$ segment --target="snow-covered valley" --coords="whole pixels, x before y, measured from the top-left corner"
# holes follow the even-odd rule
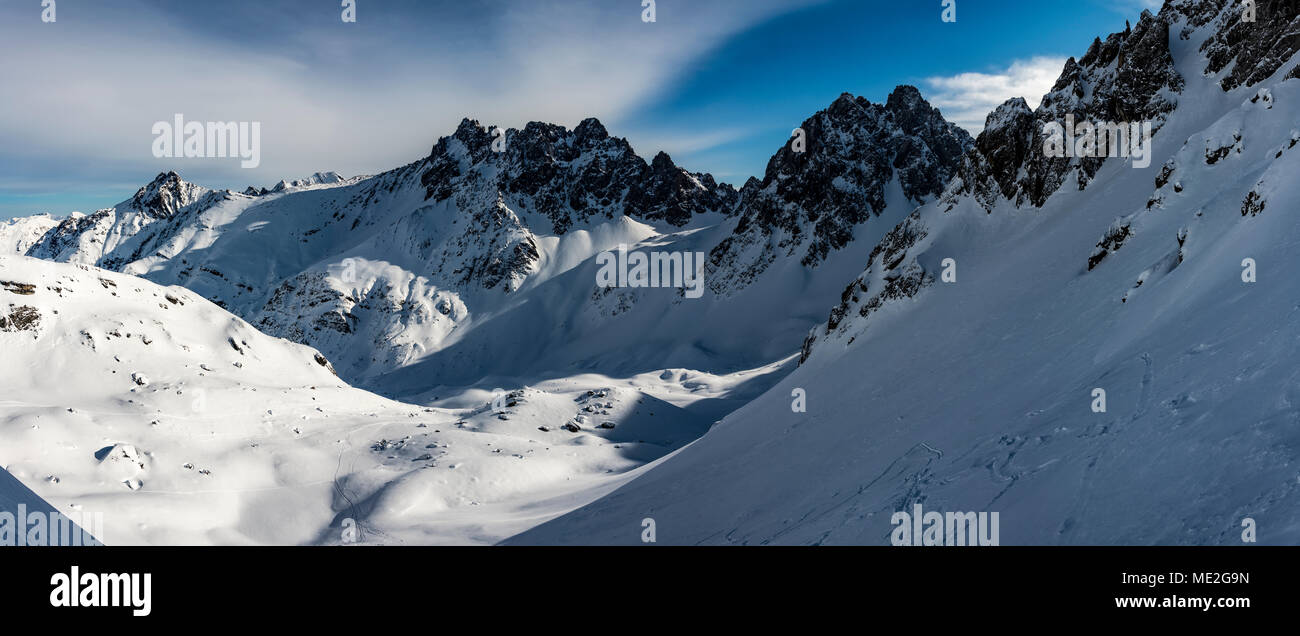
[[[315,350],[267,336],[190,291],[83,265],[57,264],[24,257],[1,256],[0,268],[5,274],[0,330],[5,345],[0,424],[5,469],[62,510],[104,512],[108,544],[342,543],[346,527],[356,527],[352,540],[392,543],[492,543],[596,497],[631,476],[635,468],[665,455],[699,436],[711,422],[686,408],[717,397],[748,376],[718,377],[684,371],[621,379],[586,375],[519,389],[464,392],[428,407],[396,402],[346,385]]]

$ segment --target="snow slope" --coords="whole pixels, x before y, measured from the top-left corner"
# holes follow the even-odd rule
[[[1164,37],[1183,86],[1162,95],[1151,115],[1163,118],[1150,169],[1134,169],[1125,158],[1083,165],[1076,161],[1033,167],[1051,177],[1002,190],[972,191],[959,182],[941,202],[921,207],[880,244],[827,323],[811,332],[801,367],[767,393],[724,419],[700,440],[593,504],[510,539],[521,544],[640,544],[643,518],[655,519],[659,544],[889,544],[894,511],[999,512],[1002,544],[1240,544],[1243,519],[1254,519],[1261,543],[1300,543],[1300,338],[1300,280],[1294,276],[1300,219],[1288,212],[1300,201],[1299,84],[1293,47],[1257,83],[1224,90],[1232,65],[1209,71],[1203,50],[1239,17],[1228,2],[1179,2],[1133,28],[1134,39],[1158,53]],[[1115,75],[1078,69],[1066,75],[1083,78],[1076,107],[1086,111]],[[1007,174],[1024,176],[1032,156],[1006,162]],[[807,390],[807,412],[792,412],[793,390]],[[943,282],[944,260],[954,259],[956,282]],[[1094,389],[1106,391],[1106,411],[1094,412]],[[1245,282],[1246,258],[1256,263],[1257,282]],[[1058,88],[1073,91],[1072,79],[1064,75]]]
[[[16,218],[0,223],[0,254],[23,254],[51,230],[60,223],[47,213],[29,216]]]
[[[0,465],[59,509],[104,513],[105,544],[289,544],[342,542],[344,528],[356,528],[360,542],[491,543],[584,503],[613,487],[638,467],[675,450],[699,436],[711,421],[682,407],[727,391],[730,380],[676,374],[650,378],[583,377],[519,390],[457,393],[435,408],[399,403],[353,388],[335,376],[328,361],[313,349],[269,336],[190,291],[92,267],[0,255],[0,347],[7,361],[0,371]],[[650,394],[673,396],[673,404]]]
[[[25,505],[29,511],[47,513],[56,512],[56,510],[2,468],[0,468],[0,512],[8,512],[16,515],[19,505]]]

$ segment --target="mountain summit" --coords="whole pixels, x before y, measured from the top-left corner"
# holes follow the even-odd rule
[[[796,147],[795,140],[781,148],[769,161],[763,180],[752,179],[740,190],[740,218],[732,234],[711,250],[709,259],[715,273],[709,287],[717,294],[733,293],[749,284],[779,258],[796,257],[805,267],[816,267],[830,252],[844,248],[858,236],[857,226],[883,214],[889,205],[912,206],[938,194],[956,171],[965,152],[974,144],[968,133],[948,121],[911,86],[899,86],[882,105],[846,93],[802,123],[797,133],[803,136],[807,148]]]

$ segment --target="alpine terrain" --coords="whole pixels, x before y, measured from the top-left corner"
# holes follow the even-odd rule
[[[1261,543],[1300,543],[1300,373],[1289,361],[1299,355],[1300,282],[1293,275],[1300,222],[1285,213],[1300,200],[1300,6],[1284,0],[1260,0],[1258,22],[1246,22],[1230,0],[1173,0],[1071,58],[1040,105],[1015,97],[991,112],[977,138],[949,121],[914,86],[898,86],[880,104],[846,93],[803,121],[757,176],[736,188],[658,154],[647,160],[593,117],[572,128],[539,122],[506,131],[468,118],[414,162],[380,174],[347,178],[330,171],[240,191],[208,188],[164,171],[123,202],[85,215],[25,217],[0,225],[0,348],[0,466],[58,509],[104,511],[106,544],[283,544],[392,543],[639,544],[648,520],[661,544],[890,544],[896,511],[998,512],[1001,544],[1225,544],[1237,542],[1244,517],[1257,521]]]

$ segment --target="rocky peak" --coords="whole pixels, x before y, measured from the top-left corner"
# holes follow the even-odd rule
[[[959,167],[964,154],[974,143],[968,133],[949,122],[911,86],[899,86],[882,105],[845,93],[800,125],[806,147],[796,147],[797,138],[781,147],[771,158],[762,181],[750,180],[740,192],[740,219],[734,233],[711,251],[710,262],[722,274],[710,277],[716,294],[747,285],[780,255],[798,256],[805,266],[815,267],[833,251],[847,246],[855,238],[855,226],[883,213],[887,205],[886,188],[896,178],[905,196],[915,204],[940,193]]]
[[[660,174],[672,171],[676,169],[676,165],[671,158],[666,152],[660,151],[654,156],[651,162],[651,171],[657,174]]]
[[[571,131],[562,126],[532,121],[521,130],[505,130],[504,149],[489,129],[467,118],[452,137],[438,140],[421,180],[428,199],[439,202],[454,198],[459,208],[477,214],[500,199],[513,209],[542,214],[552,221],[551,231],[562,235],[575,225],[597,217],[610,219],[620,215],[684,225],[696,214],[712,211],[729,211],[735,200],[735,190],[729,186],[719,186],[710,176],[693,174],[679,168],[663,152],[648,165],[624,138],[611,137],[597,118],[587,118]]]
[[[949,153],[956,149],[958,157],[963,150],[962,137],[956,134],[946,134],[952,126],[943,117],[940,111],[927,102],[916,87],[908,85],[900,85],[888,97],[884,106],[905,135],[923,137],[928,141],[937,141],[942,150]]]
[[[464,118],[458,126],[452,137],[461,142],[472,151],[481,149],[489,145],[491,141],[491,131],[476,120]],[[445,140],[440,140],[440,144]]]
[[[574,129],[574,134],[580,141],[589,142],[595,142],[610,137],[610,136],[604,125],[597,119],[593,117],[585,119]]]
[[[985,127],[975,141],[977,153],[988,161],[1002,197],[1009,198],[1015,195],[1017,170],[1031,154],[1037,120],[1023,98],[1017,97],[1004,102],[986,118]]]
[[[184,182],[175,171],[161,173],[151,182],[137,191],[129,203],[130,207],[141,212],[151,219],[163,219],[172,217],[178,210],[196,201],[207,191],[205,188]]]
[[[856,96],[847,92],[843,92],[840,96],[835,99],[823,112],[836,119],[850,118],[857,117],[857,112],[865,111],[870,112],[878,107],[864,98]]]

